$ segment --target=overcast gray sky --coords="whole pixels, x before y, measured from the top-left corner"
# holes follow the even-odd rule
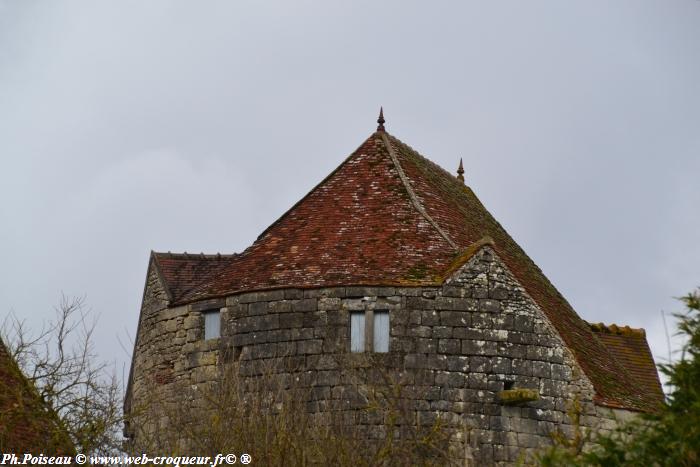
[[[35,327],[52,316],[52,307],[65,295],[86,295],[89,306],[100,315],[97,333],[100,355],[121,365],[129,358],[116,341],[135,334],[149,251],[238,252],[344,159],[374,130],[378,107],[384,105],[387,130],[452,172],[463,156],[467,180],[482,201],[543,270],[585,320],[645,327],[655,356],[668,356],[660,312],[683,309],[674,298],[700,286],[700,0],[641,1],[383,2],[181,2],[0,1],[0,315],[12,310]]]

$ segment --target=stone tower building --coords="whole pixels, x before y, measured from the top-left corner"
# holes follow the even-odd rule
[[[580,408],[582,425],[604,431],[629,414],[654,410],[664,398],[643,330],[590,324],[583,320],[465,184],[461,164],[456,178],[387,132],[381,113],[378,128],[345,161],[259,236],[253,244],[240,254],[222,255],[151,253],[124,410],[134,418],[125,430],[137,447],[140,442],[135,423],[157,425],[161,412],[139,418],[134,408],[155,392],[175,402],[178,384],[194,387],[216,381],[225,362],[238,362],[241,374],[254,375],[264,363],[278,359],[295,362],[284,371],[307,384],[316,404],[308,405],[310,411],[323,411],[323,403],[342,399],[349,384],[338,362],[356,354],[372,354],[374,365],[397,369],[416,420],[443,417],[456,426],[466,426],[469,434],[456,433],[466,458],[472,458],[480,465],[510,465],[524,453],[549,444],[551,430],[571,431],[570,409],[575,401]]]

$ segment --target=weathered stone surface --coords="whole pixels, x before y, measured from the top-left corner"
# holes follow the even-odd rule
[[[148,279],[134,361],[131,397],[137,403],[155,390],[177,402],[172,386],[176,382],[187,385],[208,384],[219,378],[222,361],[239,363],[242,377],[262,375],[271,364],[287,384],[291,381],[305,389],[307,409],[315,414],[326,409],[331,401],[342,402],[348,411],[364,412],[367,390],[349,377],[344,365],[359,363],[364,355],[350,354],[350,311],[389,310],[390,322],[390,345],[388,354],[374,354],[376,369],[397,373],[396,378],[419,424],[429,424],[438,414],[457,432],[456,442],[465,443],[464,427],[469,427],[470,452],[479,465],[513,465],[519,457],[549,443],[548,432],[554,429],[571,430],[568,411],[576,398],[584,409],[584,424],[611,430],[620,414],[593,404],[593,388],[541,312],[488,247],[477,254],[441,287],[375,287],[355,286],[308,289],[284,289],[238,294],[216,302],[224,304],[221,339],[203,341],[204,321],[197,309],[204,309],[212,303],[168,308],[167,296],[155,276]],[[507,407],[497,397],[507,385],[539,392],[540,399]],[[376,414],[361,419],[378,434],[383,422]],[[166,375],[154,387],[154,375]],[[154,422],[162,415],[151,414]]]

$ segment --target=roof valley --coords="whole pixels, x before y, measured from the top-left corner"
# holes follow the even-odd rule
[[[387,149],[391,159],[410,198],[413,205],[425,220],[435,228],[438,232],[448,243],[453,249],[457,250],[459,249],[457,245],[451,238],[432,218],[427,212],[416,195],[402,167],[387,135],[384,131],[380,132],[383,141]]]

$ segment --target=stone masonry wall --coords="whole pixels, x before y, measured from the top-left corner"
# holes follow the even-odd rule
[[[172,388],[177,382],[193,387],[217,380],[222,360],[238,360],[242,376],[259,375],[266,363],[281,358],[293,362],[302,383],[310,388],[309,411],[324,410],[320,402],[344,399],[353,385],[340,370],[339,361],[350,353],[350,312],[354,310],[389,310],[390,322],[390,352],[376,355],[378,363],[399,371],[400,381],[419,420],[434,420],[437,414],[459,429],[455,437],[463,445],[465,457],[473,457],[478,465],[511,465],[522,456],[550,443],[549,433],[558,429],[570,434],[573,429],[567,413],[575,398],[581,405],[583,426],[606,430],[614,427],[614,419],[626,414],[593,405],[593,388],[545,316],[508,271],[490,247],[483,248],[442,287],[340,287],[304,290],[290,289],[245,293],[179,307],[143,310],[134,362],[131,405],[143,400],[156,389],[164,400],[177,400]],[[503,405],[496,396],[507,385],[538,390],[541,399],[516,406]],[[204,341],[202,310],[222,309],[222,338]],[[153,294],[159,289],[153,284]],[[144,303],[154,303],[149,297]]]

